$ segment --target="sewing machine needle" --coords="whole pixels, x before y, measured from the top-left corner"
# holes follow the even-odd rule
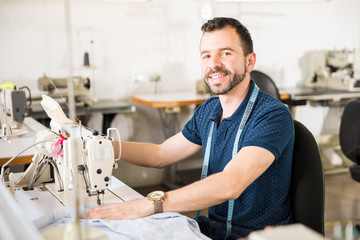
[[[97,194],[97,204],[100,205],[101,205],[100,194]]]

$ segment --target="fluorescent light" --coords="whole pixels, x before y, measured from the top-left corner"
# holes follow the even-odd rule
[[[152,0],[69,0],[72,2],[124,2],[128,3],[135,2],[149,2]]]
[[[250,3],[263,2],[270,2],[268,3],[279,2],[295,3],[302,2],[321,2],[330,1],[328,0],[214,0],[217,2],[233,2],[231,3],[237,2],[241,3],[242,2]]]

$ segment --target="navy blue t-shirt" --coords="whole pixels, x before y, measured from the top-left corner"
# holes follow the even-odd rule
[[[293,147],[294,143],[294,130],[293,119],[289,110],[285,105],[278,100],[260,90],[252,111],[242,132],[239,143],[238,149],[247,146],[256,146],[264,148],[273,153],[275,160],[268,169],[247,188],[234,202],[234,210],[232,224],[247,229],[251,231],[261,229],[269,225],[277,225],[288,224],[292,222],[292,215],[290,205],[290,197],[289,192],[291,176]],[[222,108],[218,97],[214,97],[210,98],[204,103],[197,108],[193,116],[182,131],[183,135],[190,141],[198,145],[202,145],[204,154],[208,135],[211,127],[211,123],[215,121],[215,125],[211,143],[211,148],[208,171],[208,175],[222,171],[227,164],[232,158],[232,151],[237,131],[254,86],[254,81],[251,79],[251,86],[246,97],[233,115],[220,121],[222,113]],[[226,223],[228,207],[228,201],[209,208],[209,218]]]

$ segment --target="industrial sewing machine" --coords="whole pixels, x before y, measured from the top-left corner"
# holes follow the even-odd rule
[[[0,124],[1,132],[0,137],[6,140],[13,135],[13,129],[20,129],[24,121],[25,116],[27,113],[28,105],[27,107],[25,92],[21,89],[17,89],[16,85],[11,83],[3,83],[0,87]]]
[[[340,90],[355,91],[360,91],[360,50],[344,50],[342,51],[315,51],[309,54],[309,59],[307,60],[309,64],[309,71],[310,75],[306,84],[307,86],[314,87],[321,87]]]
[[[68,93],[67,78],[51,78],[45,75],[38,79],[38,86],[39,90],[47,92],[47,95],[53,98],[60,98],[67,97]],[[82,106],[90,102],[90,97],[89,99],[90,91],[90,79],[81,77],[73,77],[74,97],[75,101],[78,106]],[[34,100],[37,100],[37,97],[33,97]]]
[[[120,137],[116,128],[108,128],[106,136],[102,136],[98,131],[89,130],[67,118],[57,102],[44,94],[41,104],[51,120],[50,125],[51,129],[39,131],[36,135],[38,140],[36,145],[38,152],[34,156],[30,165],[24,173],[19,179],[15,180],[9,176],[10,189],[25,187],[29,189],[36,185],[43,184],[64,206],[73,206],[72,190],[76,181],[80,193],[79,200],[84,204],[101,204],[100,195],[104,196],[106,190],[107,195],[113,195],[107,190],[110,184],[113,168],[118,167],[116,162],[120,157]],[[116,135],[116,139],[111,136],[112,132]],[[114,196],[107,196],[113,198]]]

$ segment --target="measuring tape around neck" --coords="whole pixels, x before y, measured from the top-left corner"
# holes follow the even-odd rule
[[[242,118],[235,138],[232,155],[233,159],[238,152],[238,145],[242,131],[249,117],[252,110],[258,94],[259,90],[258,86],[255,84],[249,100]],[[201,179],[205,178],[207,175],[209,163],[211,147],[211,144],[214,126],[215,126],[215,122],[212,122],[211,125],[209,134],[207,140],[204,159],[203,164],[201,176]],[[231,223],[233,214],[234,204],[234,199],[230,199],[228,203],[227,227],[227,232],[225,238],[226,239],[230,236],[231,232]],[[199,219],[198,218],[200,212],[198,209],[195,219]]]

